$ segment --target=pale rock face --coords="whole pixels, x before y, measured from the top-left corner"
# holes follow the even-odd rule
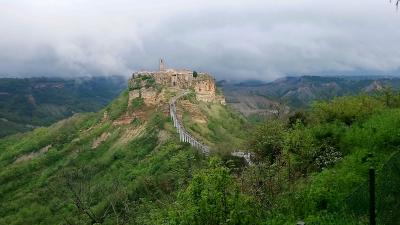
[[[218,102],[222,105],[226,105],[226,101],[224,97],[225,96],[216,96],[216,102]]]
[[[142,90],[141,95],[143,96],[140,96],[144,99],[144,103],[147,105],[156,105],[158,104],[160,99],[157,98],[158,96],[157,90],[155,90],[152,88],[144,89],[144,91],[142,87],[141,92]]]
[[[98,147],[101,143],[107,140],[107,138],[111,135],[108,131],[107,133],[104,133],[99,137],[94,140],[92,145],[92,149],[94,149]]]
[[[197,100],[207,102],[213,102],[216,98],[216,88],[215,83],[212,77],[210,76],[200,76],[196,81],[194,85],[195,89],[196,95]]]
[[[129,99],[134,99],[140,97],[140,89],[136,89],[138,90],[133,90],[129,92]]]
[[[128,108],[130,108],[132,103],[132,100],[136,98],[140,97],[140,89],[135,89],[137,90],[133,90],[129,91],[129,97],[128,104]]]
[[[129,93],[129,98],[128,107],[130,107],[134,99],[139,97],[143,98],[144,103],[147,105],[156,105],[163,101],[165,101],[165,90],[163,90],[160,92],[153,88],[148,88],[142,87],[141,89],[131,90]]]

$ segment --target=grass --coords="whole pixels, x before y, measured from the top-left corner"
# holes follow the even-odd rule
[[[97,114],[81,114],[47,128],[41,128],[23,135],[16,135],[5,139],[1,139],[0,164],[3,168],[0,172],[0,224],[58,224],[68,217],[72,222],[79,218],[70,198],[53,190],[59,190],[64,194],[68,192],[61,178],[63,173],[72,171],[89,169],[85,183],[90,182],[97,191],[88,193],[92,199],[92,211],[102,213],[108,200],[116,191],[121,194],[126,193],[129,200],[138,202],[131,208],[143,213],[139,214],[129,214],[131,220],[141,224],[146,219],[143,215],[154,207],[158,207],[157,201],[172,201],[168,196],[186,183],[192,168],[199,166],[202,162],[195,151],[191,151],[189,146],[170,141],[162,144],[158,142],[158,131],[164,127],[166,119],[162,114],[156,114],[151,117],[144,135],[138,137],[123,145],[113,145],[121,136],[122,131],[136,124],[119,127],[112,126],[110,120],[100,124],[98,117],[103,117],[101,112]],[[16,157],[37,150],[51,143],[54,147],[49,152],[31,160],[16,164],[12,163]],[[125,107],[126,93],[106,108],[110,111],[111,119],[115,119],[122,111],[121,107]],[[91,149],[92,141],[105,132],[109,132],[110,136],[96,149]],[[113,224],[115,220],[114,215],[109,215],[106,224]],[[117,190],[111,191],[112,186],[115,181],[119,184]]]
[[[183,120],[185,127],[189,129],[189,131],[198,137],[201,137],[203,141],[217,149],[219,153],[236,151],[241,148],[244,140],[245,139],[244,132],[247,128],[245,119],[225,106],[218,104],[199,102],[198,105],[202,115],[207,119],[207,123],[197,123],[192,120],[190,114],[186,111],[183,115]]]

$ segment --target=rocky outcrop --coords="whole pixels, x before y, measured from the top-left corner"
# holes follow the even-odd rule
[[[111,134],[107,132],[105,133],[104,133],[99,137],[94,140],[92,145],[92,149],[93,149],[97,148],[100,144],[107,140],[110,135],[111,135]]]
[[[18,163],[31,160],[41,155],[46,153],[51,149],[52,145],[50,144],[40,149],[40,150],[36,152],[32,152],[28,154],[23,155],[18,158],[14,161],[14,163]]]
[[[129,98],[128,107],[131,107],[133,101],[138,98],[142,98],[145,105],[157,105],[161,102],[165,102],[165,88],[160,91],[154,88],[150,87],[150,88],[143,87],[139,89],[131,90],[129,93]]]
[[[194,82],[194,87],[196,94],[196,96],[197,100],[207,102],[212,102],[217,99],[216,98],[216,86],[214,80],[211,76],[204,75],[200,75],[196,80],[196,82]]]
[[[138,97],[142,97],[150,104],[157,103],[158,95],[153,91],[165,87],[184,90],[191,89],[195,91],[197,100],[199,101],[220,103],[225,105],[225,99],[222,95],[218,95],[214,78],[209,73],[199,73],[189,70],[185,70],[165,69],[164,65],[160,66],[160,71],[152,71],[154,72],[145,71],[137,72],[133,74],[129,82],[130,95],[130,99]]]
[[[379,91],[384,89],[384,84],[382,82],[378,81],[375,81],[373,82],[368,86],[364,88],[364,91],[367,92]]]

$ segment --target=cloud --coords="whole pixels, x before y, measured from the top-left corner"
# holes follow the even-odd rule
[[[362,1],[356,0],[319,1],[315,0],[239,0],[235,1],[221,0],[217,1],[175,0],[165,1],[91,0],[45,0],[39,1],[18,0],[2,3],[0,14],[0,76],[43,76],[130,75],[133,71],[143,69],[156,69],[158,57],[165,57],[168,67],[187,68],[210,72],[220,79],[259,79],[268,80],[287,75],[318,74],[342,74],[368,71],[372,73],[389,74],[399,70],[400,60],[400,31],[398,22],[400,15],[388,1],[366,0]]]

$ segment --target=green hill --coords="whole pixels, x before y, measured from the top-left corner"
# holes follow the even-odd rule
[[[0,224],[75,224],[98,223],[115,224],[116,219],[121,223],[154,223],[147,217],[156,209],[161,209],[162,204],[172,204],[178,191],[187,185],[195,170],[206,167],[207,160],[188,144],[180,143],[167,111],[168,99],[158,105],[146,105],[135,99],[132,104],[128,104],[128,91],[125,91],[107,107],[98,113],[78,113],[49,127],[38,128],[31,132],[10,136],[0,140],[0,164],[2,168],[0,175]],[[219,106],[220,112],[227,113],[227,108]],[[240,125],[243,121],[234,116],[232,120],[238,119]],[[211,102],[208,107],[216,107]]]
[[[81,78],[70,79],[54,78],[27,78],[23,79],[15,78],[0,78],[0,137],[18,132],[22,132],[30,130],[35,127],[43,126],[47,126],[57,121],[71,116],[75,113],[84,112],[94,112],[99,110],[109,103],[113,99],[126,87],[126,80],[122,77],[103,77]]]
[[[180,142],[168,113],[168,100],[177,93],[170,90],[164,92],[163,98],[157,105],[146,104],[142,97],[129,100],[129,90],[125,91],[109,105],[97,113],[80,113],[50,126],[0,139],[0,224],[293,224],[302,219],[308,224],[366,224],[368,213],[366,181],[369,167],[377,168],[378,224],[396,224],[400,214],[396,207],[400,199],[398,189],[399,181],[400,111],[400,94],[388,92],[384,95],[344,97],[313,105],[306,114],[298,113],[287,119],[267,121],[253,126],[227,106],[214,103],[197,102],[191,94],[178,102],[178,113],[188,131],[194,136],[211,146],[212,150],[209,156],[202,155],[188,144]],[[246,166],[226,156],[231,151],[238,149],[253,151],[253,164]]]

